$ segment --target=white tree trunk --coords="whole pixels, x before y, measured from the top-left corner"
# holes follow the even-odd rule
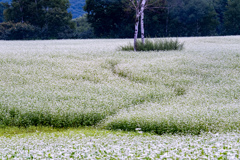
[[[147,0],[139,0],[134,2],[133,0],[130,0],[135,8],[136,12],[135,25],[134,40],[134,51],[138,50],[137,49],[137,41],[138,33],[139,19],[141,15],[141,32],[142,30],[141,34],[142,33],[141,35],[143,43],[144,43],[144,21],[143,23],[144,16],[144,12],[143,14],[145,7],[145,5]]]
[[[145,44],[144,30],[144,12],[146,1],[147,0],[143,0],[141,6],[141,39],[143,44]]]
[[[138,33],[139,19],[140,16],[139,11],[136,11],[136,17],[135,22],[135,26],[134,39],[134,51],[136,51],[137,47],[137,41]]]

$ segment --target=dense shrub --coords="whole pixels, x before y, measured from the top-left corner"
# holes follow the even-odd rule
[[[41,32],[41,29],[30,24],[26,23],[18,23],[8,22],[4,22],[0,24],[0,39],[8,40],[12,40],[12,39],[16,40],[29,39],[34,39],[38,38]]]
[[[74,22],[76,26],[75,33],[75,37],[78,38],[93,38],[95,37],[94,32],[94,30],[90,23],[88,21],[87,16],[85,13],[84,15],[73,20],[73,22]]]
[[[50,32],[46,26],[45,26],[41,28],[35,26],[28,23],[24,23],[2,22],[4,23],[0,23],[0,39],[3,40],[21,40],[40,39],[67,39],[88,38],[92,38],[94,37],[93,32],[91,28],[81,31],[73,29],[68,26],[64,26],[59,29],[58,32],[54,33],[54,34]]]

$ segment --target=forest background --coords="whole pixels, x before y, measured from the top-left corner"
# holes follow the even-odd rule
[[[81,38],[132,38],[134,34],[135,12],[123,0],[49,0],[0,0],[0,28],[0,39],[9,40],[15,39],[19,40],[24,39],[58,39]],[[147,37],[172,37],[207,36],[230,35],[236,35],[240,34],[240,0],[161,0],[161,7],[149,9],[145,11],[145,33]]]

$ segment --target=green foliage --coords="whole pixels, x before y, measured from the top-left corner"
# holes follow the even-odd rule
[[[75,22],[76,28],[75,32],[77,33],[77,37],[80,38],[93,38],[94,36],[94,32],[93,28],[92,28],[90,23],[87,20],[87,16],[85,13],[84,15],[73,20],[74,24]]]
[[[184,45],[184,43],[180,43],[176,38],[176,40],[168,39],[170,40],[166,39],[162,40],[158,39],[152,40],[146,39],[144,45],[139,39],[137,42],[137,51],[160,51],[177,50],[182,50]],[[133,51],[134,49],[133,45],[129,44],[128,45],[120,47],[120,50],[127,51]]]
[[[237,10],[235,11],[236,13],[230,17],[224,19],[224,14],[226,10],[226,6],[229,4],[228,10],[232,3],[238,3],[238,1],[236,0],[229,1],[225,0],[216,0],[212,1],[206,0],[182,0],[181,2],[177,0],[172,0],[165,2],[163,2],[162,7],[153,10],[151,9],[145,9],[145,34],[150,37],[162,37],[199,36],[212,36],[226,34],[238,34],[230,30],[237,27],[235,22],[232,24],[230,23],[234,21],[238,22],[237,17]],[[129,38],[133,36],[134,22],[134,10],[132,10],[129,3],[123,3],[126,1],[116,0],[109,1],[105,0],[99,1],[91,0],[87,0],[84,9],[88,14],[88,20],[92,25],[95,35],[99,37]],[[229,28],[225,33],[225,27]]]
[[[71,12],[74,19],[80,16],[82,16],[87,12],[84,12],[83,7],[85,4],[85,0],[69,0],[70,4],[71,4],[69,8],[68,9],[69,12]],[[0,0],[0,2],[6,2],[11,3],[11,0]]]
[[[128,45],[121,46],[120,45],[119,50],[126,51],[134,51],[134,46],[130,43],[126,44]],[[140,42],[141,45],[141,41],[137,41]],[[137,44],[137,46],[138,46],[138,45]]]
[[[39,132],[48,133],[52,133],[56,132],[60,133],[64,131],[68,131],[64,128],[54,128],[50,126],[30,126],[26,128],[27,127],[12,127],[7,126],[3,127],[0,127],[0,138],[1,136],[10,137],[17,135],[15,134],[27,135],[30,133],[35,133]]]
[[[133,20],[134,18],[133,13],[126,13],[124,3],[120,0],[110,0],[112,1],[106,0],[97,1],[95,0],[86,0],[86,5],[85,3],[84,9],[88,14],[88,20],[91,24],[94,29],[94,34],[98,37],[107,37],[105,38],[112,37],[117,38],[132,37],[133,33],[134,33],[132,29],[134,26]]]
[[[3,12],[5,8],[4,6],[0,1],[0,23],[4,21]]]
[[[93,0],[78,0],[80,1],[72,0],[59,0],[61,1],[53,0],[35,0],[37,1],[23,0],[18,1],[16,0],[11,1],[9,0],[3,1],[11,4],[4,3],[4,8],[8,8],[4,12],[5,21],[11,21],[15,23],[20,22],[24,22],[32,25],[41,28],[41,37],[37,37],[40,39],[61,38],[91,38],[95,37],[102,38],[129,38],[133,37],[134,31],[134,12],[129,5],[129,1],[121,0],[103,0],[99,1]],[[212,1],[204,0],[182,0],[181,2],[177,0],[162,1],[162,7],[151,9],[145,9],[145,34],[150,37],[169,37],[192,36],[210,36],[230,34],[233,35],[239,34],[238,29],[238,8],[239,3],[238,0],[216,0]],[[0,22],[4,21],[2,13],[3,8],[0,4]],[[81,16],[85,13],[88,14],[71,22],[72,14],[74,18]],[[74,30],[74,22],[77,23],[78,29]]]
[[[212,1],[204,0],[200,1],[196,0],[184,0],[180,2],[176,0],[162,2],[162,7],[153,9],[145,9],[145,34],[150,37],[187,36],[204,36],[215,35],[223,30],[222,27],[222,15],[224,11],[224,5],[220,5],[225,2],[221,2],[215,1],[212,4]],[[84,8],[88,15],[88,19],[92,26],[97,37],[113,37],[115,38],[120,37],[129,38],[133,36],[134,28],[134,10],[132,10],[129,3],[123,3],[127,1],[115,0],[109,1],[105,0],[99,1],[91,0],[87,0]]]
[[[71,13],[68,13],[67,9],[69,8],[70,4],[68,0],[53,0],[49,1],[47,0],[43,0],[39,1],[39,0],[34,1],[28,0],[12,0],[11,4],[5,3],[4,4],[6,8],[4,11],[4,17],[6,21],[16,23],[27,23],[41,29],[42,34],[40,38],[64,38],[69,32],[73,32],[74,26],[73,22],[71,21],[72,17]]]
[[[26,39],[35,39],[39,37],[41,33],[41,29],[30,24],[26,23],[18,23],[6,22],[2,22],[4,23],[0,23],[0,39],[9,40],[13,39],[17,40]]]
[[[224,14],[226,10],[226,7],[228,3],[228,0],[216,0],[214,1],[213,2],[214,8],[217,14],[218,19],[219,23],[218,27],[217,28],[217,34],[219,35],[223,35],[224,33]]]
[[[225,25],[226,30],[226,34],[235,35],[236,35],[240,34],[240,13],[239,15],[240,11],[240,0],[229,0],[228,3],[228,5],[226,11],[224,15]]]
[[[200,0],[202,1],[194,0],[183,0],[182,3],[178,4],[171,8],[170,7],[169,14],[168,35],[181,36],[200,36],[213,35],[216,33],[216,29],[218,25],[218,21],[216,17],[216,12],[213,5],[212,5],[210,1],[206,0]]]
[[[102,113],[98,113],[93,111],[91,112],[80,113],[76,112],[60,114],[60,111],[54,114],[54,113],[47,112],[43,110],[34,111],[28,112],[23,112],[21,111],[17,108],[10,108],[6,107],[8,108],[2,108],[2,110],[6,110],[5,114],[6,114],[10,117],[7,119],[2,119],[4,113],[0,114],[0,123],[2,127],[11,126],[25,127],[34,126],[51,126],[57,128],[77,127],[82,126],[91,126],[97,124],[100,120],[104,119],[106,115]]]

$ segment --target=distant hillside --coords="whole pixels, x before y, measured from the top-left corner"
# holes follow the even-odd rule
[[[11,2],[11,0],[0,0],[0,2]]]
[[[85,4],[85,0],[69,0],[71,4],[70,8],[69,9],[69,10],[72,14],[74,19],[75,18],[76,18],[83,15],[85,12],[83,11],[83,7]]]
[[[73,19],[83,15],[85,12],[83,11],[83,7],[85,4],[85,0],[69,0],[71,4],[71,5],[68,11],[72,13],[73,17]],[[0,2],[11,2],[11,0],[0,0]]]

